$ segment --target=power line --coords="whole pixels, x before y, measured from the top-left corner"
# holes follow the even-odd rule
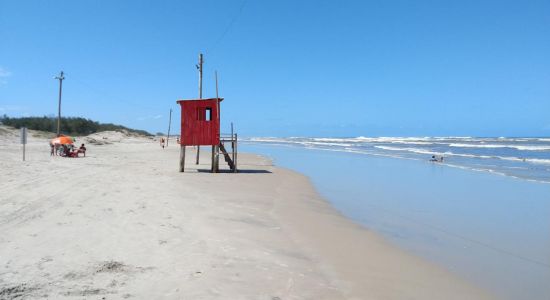
[[[86,92],[103,97],[100,99],[108,101],[110,105],[114,102],[134,106],[132,107],[137,107],[149,110],[159,108],[156,106],[143,105],[138,102],[132,101],[127,100],[118,96],[114,96],[108,92],[103,89],[89,83],[81,79],[73,78],[76,84],[79,84],[87,89]]]
[[[241,4],[241,5],[238,12],[234,16],[228,24],[223,32],[210,49],[210,51],[206,50],[205,49],[205,54],[211,53],[215,49],[232,27],[235,22],[240,15],[241,15],[248,0],[244,0]]]

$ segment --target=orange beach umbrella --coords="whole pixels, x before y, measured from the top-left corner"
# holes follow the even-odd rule
[[[56,144],[62,144],[60,145],[67,144],[72,144],[74,143],[74,139],[72,137],[66,136],[59,136],[59,137],[52,139],[50,143],[55,145]]]

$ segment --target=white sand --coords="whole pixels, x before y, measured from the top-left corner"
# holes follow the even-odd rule
[[[189,158],[186,173],[178,173],[179,148],[173,142],[163,151],[156,141],[114,133],[100,133],[86,140],[106,145],[93,145],[80,138],[76,143],[87,142],[87,157],[78,159],[51,157],[45,137],[31,137],[27,146],[27,162],[22,162],[18,134],[0,126],[0,299],[31,299],[38,298],[61,299],[317,299],[487,299],[487,295],[444,270],[398,249],[371,232],[356,225],[339,215],[317,195],[306,177],[284,169],[273,167],[267,159],[253,155],[239,155],[241,174],[212,174],[198,171]],[[200,169],[209,169],[209,149],[204,147]],[[194,152],[188,151],[188,157],[194,157]]]

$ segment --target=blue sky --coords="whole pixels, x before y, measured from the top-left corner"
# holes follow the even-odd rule
[[[0,1],[0,114],[17,115],[56,115],[58,83],[52,78],[63,69],[65,73],[62,114],[66,116],[80,116],[104,122],[112,122],[152,132],[166,131],[169,108],[175,111],[174,129],[179,129],[176,99],[197,97],[198,75],[195,65],[199,51],[204,53],[204,97],[215,96],[214,69],[219,71],[220,95],[226,99],[222,105],[223,132],[232,120],[242,136],[550,136],[550,1],[280,1]]]

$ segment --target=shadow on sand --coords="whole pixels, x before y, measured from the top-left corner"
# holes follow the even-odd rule
[[[237,174],[271,174],[272,172],[267,170],[253,169],[241,169],[243,170],[238,170]],[[203,173],[211,173],[211,170],[209,169],[199,169],[196,171]],[[223,170],[219,170],[218,174],[219,173],[234,173],[233,171],[224,169]]]

